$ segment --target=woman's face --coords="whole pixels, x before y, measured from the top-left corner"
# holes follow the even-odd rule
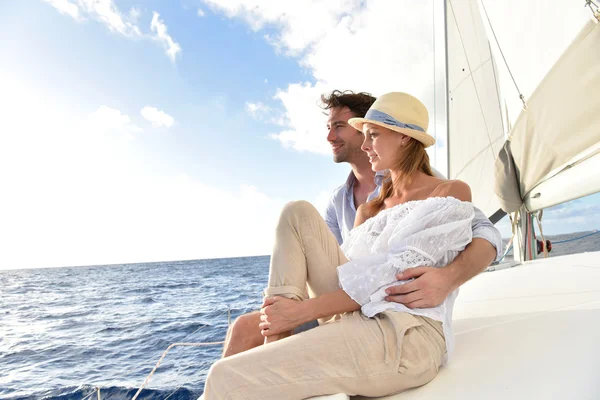
[[[392,167],[397,163],[400,151],[403,145],[407,143],[410,137],[383,127],[366,122],[363,126],[364,140],[361,149],[369,155],[369,160],[372,166],[372,171],[380,171],[393,168]]]

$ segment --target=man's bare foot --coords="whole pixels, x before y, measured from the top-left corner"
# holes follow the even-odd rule
[[[292,331],[288,331],[286,332],[282,332],[282,333],[269,336],[265,337],[264,344],[266,344],[274,342],[278,340],[283,339],[292,335]]]

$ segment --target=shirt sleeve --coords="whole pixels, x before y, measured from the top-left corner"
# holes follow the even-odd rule
[[[389,250],[385,256],[378,261],[375,255],[353,260],[337,268],[340,286],[351,298],[362,306],[370,302],[383,300],[385,296],[384,288],[398,284],[396,274],[409,268],[420,266],[439,266],[440,261],[450,252],[455,257],[472,239],[471,224],[474,212],[471,203],[436,199],[435,201],[425,202],[415,208],[397,224],[386,232],[385,227],[380,235],[387,241]],[[392,213],[388,218],[395,218]]]
[[[340,246],[342,243],[341,229],[339,225],[337,215],[337,211],[335,205],[335,199],[333,195],[329,201],[325,210],[324,215],[324,219],[326,223],[330,230],[336,238]]]
[[[475,207],[474,208],[475,214],[472,223],[472,234],[473,238],[480,238],[489,242],[496,250],[496,259],[502,256],[503,246],[501,235],[499,231],[483,213],[482,211]]]

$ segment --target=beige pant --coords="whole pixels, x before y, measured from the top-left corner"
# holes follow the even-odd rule
[[[204,395],[206,400],[223,399],[299,400],[325,394],[346,393],[350,395],[383,396],[425,384],[435,377],[445,352],[445,344],[441,322],[398,312],[385,312],[373,318],[367,318],[357,311],[343,314],[340,318],[321,321],[320,327],[217,361],[211,368],[207,378]],[[347,261],[332,234],[314,207],[306,202],[293,202],[284,207],[277,229],[275,249],[272,256],[267,296],[279,295],[304,300],[307,286],[311,297],[339,289],[336,268]]]

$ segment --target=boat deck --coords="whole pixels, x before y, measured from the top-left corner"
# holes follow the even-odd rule
[[[390,400],[449,399],[600,399],[600,251],[531,261],[515,267],[482,274],[463,285],[454,309],[454,330],[456,338],[456,347],[451,362],[441,369],[437,377],[425,386],[382,399]],[[318,398],[336,400],[350,399],[345,394]],[[368,398],[357,396],[353,400],[362,400]]]

